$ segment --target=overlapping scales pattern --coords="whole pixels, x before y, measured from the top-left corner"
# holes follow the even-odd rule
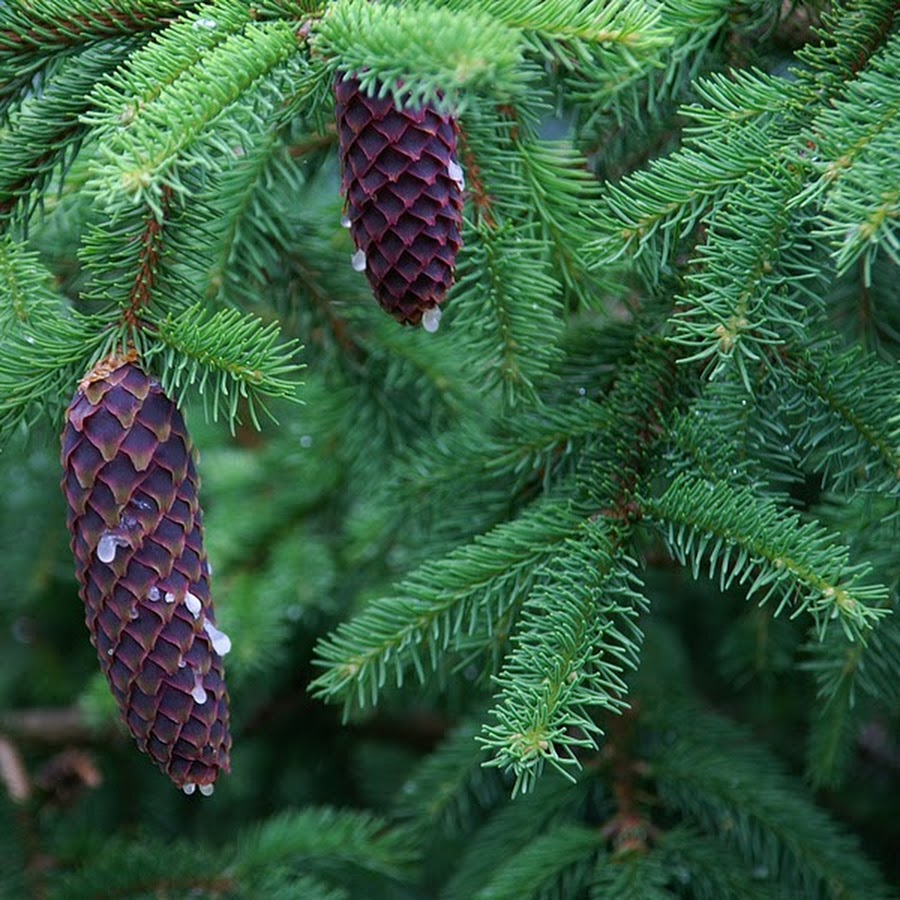
[[[209,793],[220,771],[229,771],[230,738],[222,656],[231,647],[228,638],[217,629],[209,589],[209,570],[205,555],[193,448],[180,412],[157,383],[131,361],[116,357],[99,365],[83,379],[68,410],[62,440],[63,489],[68,503],[67,521],[91,639],[125,721],[138,744],[181,789]]]
[[[419,324],[427,311],[437,309],[453,282],[456,257],[461,245],[463,174],[457,160],[457,126],[454,119],[429,105],[416,109],[398,109],[389,96],[381,98],[365,95],[357,79],[347,78],[334,84],[342,170],[342,188],[347,200],[347,217],[358,253],[354,260],[365,272],[379,305],[403,324]],[[425,327],[437,326],[437,314],[426,316]]]

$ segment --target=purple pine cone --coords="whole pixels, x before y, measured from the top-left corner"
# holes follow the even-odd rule
[[[113,357],[94,368],[82,381],[68,409],[62,439],[63,490],[68,504],[67,521],[91,639],[127,726],[140,747],[185,793],[210,793],[220,771],[229,772],[231,739],[222,657],[230,648],[230,639],[217,629],[209,589],[209,569],[205,554],[193,448],[181,414],[162,389],[129,358]]]
[[[427,104],[418,109],[398,109],[390,97],[379,98],[366,95],[355,77],[335,81],[336,109],[342,171],[342,188],[347,200],[347,219],[357,251],[353,260],[354,268],[364,269],[375,296],[382,308],[403,324],[422,324],[429,330],[436,329],[440,317],[438,306],[453,283],[456,258],[461,245],[463,173],[457,159],[457,125],[455,119]]]

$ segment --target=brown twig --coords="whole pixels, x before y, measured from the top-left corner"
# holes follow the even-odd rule
[[[607,731],[608,737],[605,752],[611,766],[612,792],[617,812],[602,826],[601,834],[612,842],[614,853],[619,855],[631,852],[645,853],[650,843],[658,837],[659,831],[642,811],[639,796],[639,780],[645,769],[645,764],[633,757],[634,734],[637,712],[633,707],[621,715],[609,717]]]
[[[87,721],[82,711],[76,705],[67,707],[43,707],[10,711],[0,713],[0,729],[17,739],[47,744],[88,743],[116,732],[112,729],[97,729]]]
[[[139,327],[142,309],[149,305],[155,283],[162,244],[162,238],[173,190],[165,184],[162,188],[161,207],[163,216],[159,217],[151,211],[146,218],[144,229],[139,239],[141,246],[139,257],[139,263],[129,300],[129,305],[123,313],[123,321],[133,327]]]
[[[155,9],[127,12],[112,7],[91,16],[61,16],[57,18],[39,18],[30,15],[29,20],[34,23],[30,29],[20,31],[10,28],[0,31],[0,48],[30,51],[42,50],[51,42],[61,46],[71,46],[90,41],[132,33],[138,29],[154,30],[168,24],[171,20],[164,13],[177,14],[187,6],[182,0],[171,0],[166,4],[161,4]]]
[[[0,733],[0,780],[5,786],[8,794],[15,803],[25,803],[31,795],[31,784],[23,761],[18,749],[9,738]]]
[[[493,202],[482,179],[480,167],[468,141],[464,130],[460,125],[459,134],[460,154],[464,168],[468,194],[472,204],[481,220],[491,229],[497,228],[497,222],[492,211]]]

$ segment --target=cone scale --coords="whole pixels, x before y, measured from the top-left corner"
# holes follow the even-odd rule
[[[88,630],[126,725],[142,751],[182,790],[209,793],[220,772],[228,772],[231,743],[222,656],[230,649],[230,640],[216,628],[210,592],[193,447],[180,412],[155,381],[129,358],[114,357],[98,365],[83,379],[67,411],[62,440],[63,489],[68,507],[67,520]]]
[[[364,272],[381,307],[401,323],[435,329],[440,317],[439,306],[453,282],[455,263],[461,245],[463,174],[457,160],[457,125],[454,118],[427,104],[415,109],[399,109],[389,95],[381,98],[365,95],[357,78],[337,79],[335,89],[343,191],[346,198],[346,217],[356,249],[352,266]]]

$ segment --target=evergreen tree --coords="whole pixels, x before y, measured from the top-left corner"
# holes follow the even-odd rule
[[[36,0],[0,3],[0,894],[4,897],[539,898],[889,898],[900,881],[900,627],[897,606],[900,354],[900,30],[894,0],[731,0]],[[78,389],[103,413],[115,406],[111,370],[161,400],[94,438],[91,477],[73,452]],[[216,776],[173,768],[166,742],[221,721],[223,636],[233,747]],[[180,520],[162,488],[140,495],[136,471],[174,471],[165,443],[176,414],[182,474],[193,442],[201,456],[178,491],[192,514]],[[141,651],[164,675],[122,674],[130,620],[160,616]],[[153,535],[173,601],[127,569]],[[165,692],[194,700],[168,739],[159,729]],[[170,515],[115,530],[126,504]],[[131,732],[188,797],[144,758],[122,727],[117,699]],[[376,134],[351,175],[348,144]],[[134,420],[157,435],[150,445],[129,445]]]

